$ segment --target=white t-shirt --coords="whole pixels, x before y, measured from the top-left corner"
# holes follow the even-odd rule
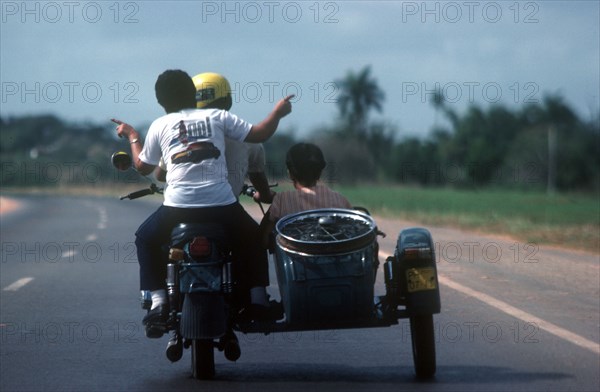
[[[257,173],[264,172],[265,168],[265,156],[263,144],[245,143],[226,138],[226,159],[228,174],[228,179],[234,194],[237,198],[242,190],[246,177],[247,173]]]
[[[244,140],[250,131],[251,124],[224,110],[210,109],[188,109],[160,117],[151,124],[139,160],[151,165],[158,165],[161,156],[166,164],[167,174],[167,185],[164,195],[164,205],[169,206],[187,208],[228,205],[236,201],[227,178],[227,169],[225,157],[225,137],[240,141]]]

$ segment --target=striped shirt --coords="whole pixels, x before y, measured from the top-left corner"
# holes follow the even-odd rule
[[[269,212],[270,220],[274,222],[285,216],[290,214],[307,210],[322,208],[346,208],[351,209],[352,205],[345,197],[322,184],[318,184],[311,188],[302,188],[299,190],[288,191],[276,193],[273,199]]]

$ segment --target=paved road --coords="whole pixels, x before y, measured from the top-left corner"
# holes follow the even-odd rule
[[[189,378],[189,351],[180,362],[171,365],[162,353],[167,340],[146,340],[139,323],[143,314],[138,304],[137,269],[132,233],[159,202],[158,198],[138,201],[119,201],[111,198],[30,196],[20,198],[23,209],[1,217],[0,307],[0,391],[48,391],[277,390],[351,390],[535,391],[600,390],[600,327],[599,256],[440,228],[430,228],[436,242],[442,297],[442,313],[435,317],[438,369],[435,381],[424,384],[414,381],[408,322],[389,328],[240,336],[243,354],[235,364],[216,354],[218,378],[206,383]],[[388,236],[380,242],[382,254],[392,254],[398,230],[414,223],[377,218],[378,225]],[[384,293],[381,276],[375,291]]]

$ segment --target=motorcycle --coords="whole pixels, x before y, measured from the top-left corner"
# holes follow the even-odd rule
[[[441,312],[441,305],[433,239],[428,229],[416,227],[404,229],[398,234],[394,255],[387,258],[383,264],[385,296],[374,296],[375,277],[379,265],[377,236],[384,236],[366,209],[340,209],[328,208],[300,212],[283,217],[276,224],[272,251],[284,313],[284,319],[270,322],[253,322],[240,318],[239,308],[236,304],[237,285],[235,270],[223,228],[216,224],[183,223],[173,229],[169,246],[166,284],[170,309],[166,325],[158,327],[162,333],[171,333],[165,354],[172,363],[182,358],[184,348],[191,348],[192,376],[198,379],[212,379],[215,375],[214,350],[222,351],[228,360],[236,361],[242,354],[236,333],[269,333],[340,329],[389,327],[398,324],[400,319],[409,319],[414,367],[417,378],[430,379],[436,374],[436,362],[433,315]],[[131,167],[131,158],[126,152],[113,153],[113,165],[121,171]],[[163,191],[153,183],[148,188],[128,194],[120,199],[134,199]],[[149,310],[151,302],[148,292],[142,292],[142,307]],[[252,197],[255,190],[247,185],[242,193]]]

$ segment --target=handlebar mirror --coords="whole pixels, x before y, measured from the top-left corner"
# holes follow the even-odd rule
[[[118,151],[118,152],[113,153],[111,159],[112,165],[117,169],[121,171],[125,171],[132,167],[132,160],[131,156],[127,153],[122,151]]]

